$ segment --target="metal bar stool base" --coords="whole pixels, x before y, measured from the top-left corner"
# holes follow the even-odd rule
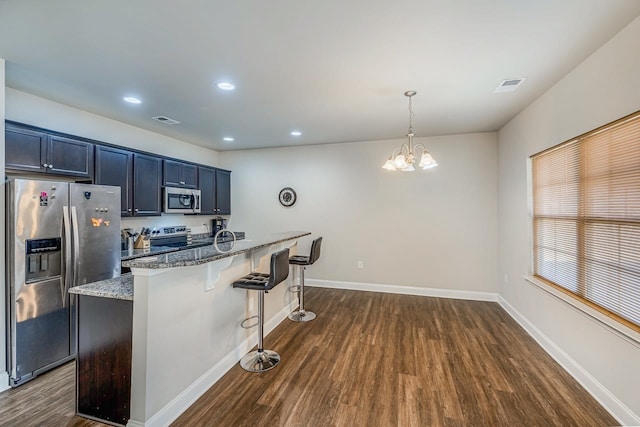
[[[304,311],[296,310],[288,315],[289,319],[295,322],[306,322],[314,320],[316,318],[316,314],[310,311]]]
[[[277,352],[269,350],[264,350],[261,352],[256,350],[249,353],[242,357],[240,364],[243,369],[250,372],[265,372],[275,367],[280,362],[280,357]]]

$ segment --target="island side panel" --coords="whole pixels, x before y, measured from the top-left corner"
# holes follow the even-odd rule
[[[131,379],[133,302],[125,300],[79,295],[77,307],[78,313],[77,395],[77,415],[105,420],[118,424],[126,425],[130,415]]]
[[[231,287],[231,282],[251,271],[251,254],[245,253],[235,257],[230,265],[221,274],[213,290],[205,290],[205,284],[209,277],[207,264],[165,269],[133,269],[135,294],[134,305],[132,408],[130,423],[144,424],[151,419],[164,421],[169,423],[186,408],[183,394],[187,393],[192,398],[196,398],[241,358],[243,354],[257,343],[256,327],[248,330],[239,327],[242,320],[257,313],[257,293]],[[294,294],[287,291],[290,278],[268,293],[265,303],[265,316],[268,324],[272,318],[277,323],[285,319],[297,301]],[[260,254],[257,270],[268,271],[270,254],[279,246]],[[287,243],[295,255],[295,240]]]

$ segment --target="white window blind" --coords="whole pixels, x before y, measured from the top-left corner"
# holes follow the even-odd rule
[[[533,200],[533,251],[534,275],[632,328],[640,332],[640,111],[553,148],[532,156]]]

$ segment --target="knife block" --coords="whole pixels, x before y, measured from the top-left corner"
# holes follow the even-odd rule
[[[146,249],[150,248],[150,240],[144,236],[140,235],[139,235],[134,244],[134,248],[137,249]]]

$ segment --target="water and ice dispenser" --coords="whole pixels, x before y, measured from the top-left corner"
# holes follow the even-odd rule
[[[25,278],[25,283],[30,283],[58,276],[61,274],[61,238],[47,238],[43,239],[28,239],[25,243],[26,255]]]

